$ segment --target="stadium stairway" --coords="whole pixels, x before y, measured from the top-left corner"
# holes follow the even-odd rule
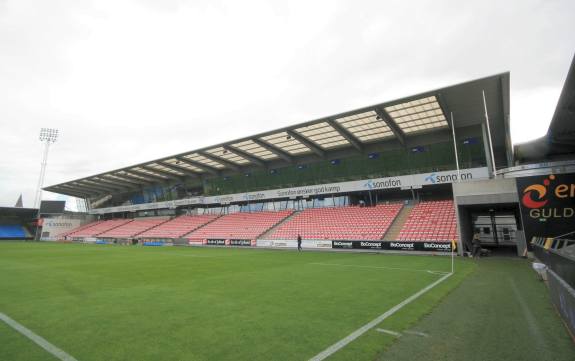
[[[95,236],[99,236],[99,235],[109,231],[123,226],[133,221],[133,219],[126,220],[125,219],[123,223],[121,220],[116,220],[114,219],[109,221],[118,221],[116,225],[115,223],[112,227],[106,229],[106,230],[96,233]],[[107,221],[103,222],[104,223]]]
[[[175,218],[169,217],[165,218],[158,218],[163,220],[159,223],[145,230],[134,235],[133,237],[137,238],[137,236],[146,232],[151,231],[169,222]]]
[[[98,235],[99,237],[110,238],[131,238],[152,228],[169,221],[169,219],[159,218],[153,218],[136,218],[131,221],[121,225],[121,226],[113,228],[105,232]]]
[[[29,226],[23,226],[23,229],[25,233],[27,239],[28,238],[34,238],[34,236],[35,232],[33,232],[27,227]]]
[[[406,204],[399,213],[382,239],[386,241],[394,241],[398,240],[399,234],[401,230],[406,222],[412,209],[413,209],[414,205],[410,205]]]
[[[81,229],[81,230],[70,233],[68,236],[73,237],[79,238],[94,237],[106,232],[122,226],[128,223],[133,221],[133,219],[114,219],[98,222],[93,222],[96,223],[92,226]]]
[[[210,225],[210,224],[215,222],[222,217],[224,216],[222,215],[218,215],[218,216],[202,225],[201,225],[181,236],[181,238],[189,238],[188,236],[197,231],[201,229]]]
[[[96,221],[88,223],[72,229],[68,231],[61,234],[60,235],[59,237],[62,239],[66,239],[65,237],[69,236],[73,233],[75,233],[95,226],[98,224],[102,223],[104,221]]]
[[[281,226],[283,224],[290,221],[293,217],[302,212],[300,211],[294,211],[292,214],[285,218],[281,221],[268,230],[257,238],[260,239],[267,239],[266,237],[270,235],[275,232],[277,228]]]
[[[149,229],[137,235],[137,238],[163,238],[174,239],[184,237],[188,234],[214,221],[221,216],[217,215],[196,215],[192,216],[184,215],[170,219],[163,223]]]
[[[286,210],[282,211],[267,211],[248,213],[234,213],[221,216],[212,222],[204,226],[197,229],[184,237],[191,240],[218,239],[243,239],[254,240],[260,238],[260,236],[285,218],[292,214],[293,210]]]

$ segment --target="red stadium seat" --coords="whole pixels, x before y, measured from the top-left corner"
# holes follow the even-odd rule
[[[181,216],[159,225],[144,232],[138,235],[138,238],[180,238],[219,217],[218,215],[195,215],[193,216]]]
[[[249,213],[236,213],[225,215],[185,236],[185,238],[197,240],[210,239],[237,239],[254,240],[293,213],[292,209],[276,212],[268,211]]]
[[[424,241],[428,240],[448,242],[452,240],[457,240],[456,218],[455,213],[454,204],[452,200],[439,201],[421,202],[412,209],[398,236],[399,240],[406,241]]]
[[[68,234],[68,237],[79,238],[94,237],[112,229],[119,227],[127,223],[132,222],[132,219],[115,219],[109,220],[96,222],[92,223],[88,226],[84,227]]]
[[[115,228],[109,230],[105,232],[98,235],[99,237],[108,238],[130,238],[135,236],[149,229],[157,226],[162,223],[166,222],[166,219],[151,218],[147,219],[136,219],[132,221]]]
[[[271,234],[264,237],[268,239],[295,239],[299,233],[305,239],[325,239],[334,240],[357,239],[374,240],[381,239],[401,209],[403,204],[378,205],[373,207],[362,207],[352,206],[348,207],[307,209],[298,214],[287,222],[281,225]]]

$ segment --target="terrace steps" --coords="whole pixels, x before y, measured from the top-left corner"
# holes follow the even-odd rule
[[[300,213],[302,211],[294,211],[293,213],[276,224],[258,237],[258,239],[266,239],[266,237],[274,232],[275,232],[276,228],[280,227],[283,224],[289,221],[296,215]]]
[[[89,237],[95,237],[105,233],[109,231],[123,226],[133,221],[133,219],[113,219],[111,220],[103,221],[95,223],[94,225],[89,227],[83,228],[79,231],[75,231],[69,234],[72,237],[84,238]]]
[[[256,239],[262,234],[288,216],[294,211],[290,210],[285,210],[283,211],[242,212],[228,214],[221,217],[207,225],[192,232],[184,237],[195,240],[208,239],[245,239],[252,240]]]
[[[130,220],[124,223],[118,225],[111,228],[106,231],[100,233],[97,235],[102,234],[111,230],[113,230],[117,228],[119,228],[129,223],[133,222],[133,219]]]
[[[164,220],[164,221],[149,228],[142,231],[138,233],[133,235],[133,237],[136,237],[141,234],[147,232],[164,224],[174,219],[176,217],[169,217],[165,219]]]
[[[192,230],[181,236],[181,238],[185,238],[189,235],[194,232],[202,229],[203,228],[216,221],[224,215],[218,215],[218,216],[204,224]]]
[[[400,232],[408,218],[411,211],[414,207],[414,205],[407,204],[403,206],[403,207],[388,230],[385,234],[382,240],[389,241],[394,241],[398,240],[398,237]]]

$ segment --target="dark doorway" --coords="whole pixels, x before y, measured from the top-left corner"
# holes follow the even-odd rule
[[[490,250],[492,255],[505,256],[514,256],[518,255],[518,251],[524,248],[523,244],[524,240],[519,209],[517,204],[493,204],[489,205],[471,205],[459,206],[461,232],[464,240],[471,239],[474,232],[479,232],[482,248]]]

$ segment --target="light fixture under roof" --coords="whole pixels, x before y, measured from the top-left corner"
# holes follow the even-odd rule
[[[207,153],[233,163],[238,164],[240,165],[249,163],[249,160],[246,159],[222,147],[218,147],[207,150],[206,153]]]
[[[284,131],[263,137],[260,139],[292,155],[306,153],[312,152],[309,148],[297,140],[290,136],[287,132]]]
[[[172,158],[162,161],[173,166],[177,166],[178,168],[182,168],[188,170],[198,173],[201,173],[205,171],[188,163],[184,162],[177,158]]]

